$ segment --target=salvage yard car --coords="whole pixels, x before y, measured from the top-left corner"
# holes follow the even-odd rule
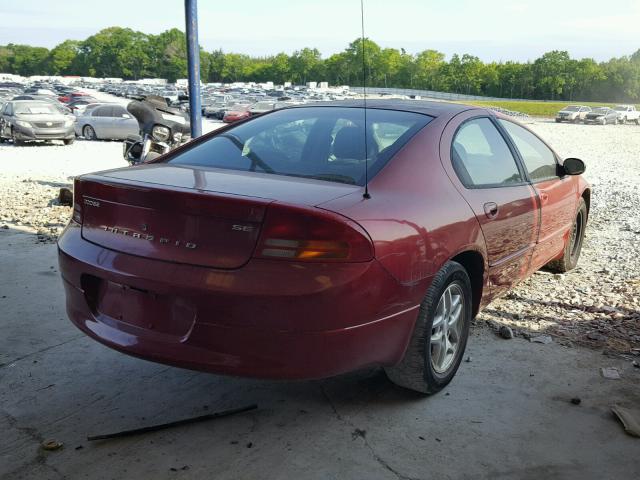
[[[584,121],[585,124],[593,123],[597,124],[606,125],[610,123],[613,124],[617,124],[619,120],[618,119],[618,112],[608,107],[599,107],[594,109],[585,116]]]
[[[463,357],[472,318],[491,301],[543,266],[561,273],[575,268],[580,255],[590,204],[590,188],[581,175],[585,168],[581,159],[561,159],[542,139],[510,118],[484,109],[457,104],[371,99],[366,110],[358,100],[279,109],[205,135],[145,165],[84,175],[75,178],[73,217],[58,241],[60,269],[66,293],[68,315],[74,324],[93,339],[124,353],[166,364],[230,375],[288,379],[322,378],[373,365],[383,366],[392,382],[425,393],[436,393],[451,381]]]
[[[555,119],[556,123],[560,122],[565,121],[576,123],[583,121],[588,112],[591,112],[591,108],[587,106],[573,105],[569,105],[558,112]]]
[[[24,142],[42,140],[62,140],[66,146],[75,141],[74,120],[73,115],[66,115],[49,102],[24,100],[6,102],[0,115],[0,142],[11,139],[16,146]]]
[[[629,105],[617,105],[614,109],[618,115],[618,121],[623,124],[627,122],[635,122],[636,125],[640,125],[640,111],[636,110],[635,106]]]
[[[90,109],[83,114],[78,115],[75,130],[77,136],[82,136],[87,140],[110,139],[125,139],[131,135],[137,135],[139,130],[138,122],[131,116],[123,106],[116,104],[104,104],[95,106],[92,104]]]

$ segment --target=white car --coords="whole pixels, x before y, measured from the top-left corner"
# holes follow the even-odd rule
[[[555,120],[558,123],[565,121],[576,123],[583,121],[587,113],[591,112],[591,108],[587,106],[575,105],[569,105],[557,113]]]
[[[636,110],[635,106],[629,105],[618,105],[613,108],[618,114],[618,119],[620,123],[633,122],[637,123],[635,124],[640,126],[640,111]]]
[[[78,115],[75,127],[75,132],[77,136],[82,136],[87,140],[110,139],[118,140],[125,139],[131,135],[135,135],[139,133],[139,126],[137,120],[131,116],[124,106],[117,104],[106,103],[104,104],[91,104],[82,115]]]

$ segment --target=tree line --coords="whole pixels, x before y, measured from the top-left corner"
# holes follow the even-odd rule
[[[383,48],[370,39],[356,39],[343,51],[324,58],[316,48],[304,48],[289,54],[284,53],[263,57],[200,49],[201,76],[202,82],[224,82],[247,81],[303,84],[309,81],[327,81],[333,85],[362,86],[365,71],[367,86],[421,89],[507,98],[558,100],[580,100],[640,102],[640,49],[631,55],[598,62],[590,58],[574,59],[565,51],[550,51],[531,62],[484,62],[471,54],[453,55],[448,61],[443,53],[430,49],[412,55],[403,49]],[[13,44],[0,46],[0,72],[24,75],[73,75],[97,77],[114,77],[126,79],[165,78],[171,82],[187,76],[186,42],[184,33],[176,28],[155,35],[147,34],[126,28],[112,27],[102,30],[82,41],[67,40],[51,49]]]

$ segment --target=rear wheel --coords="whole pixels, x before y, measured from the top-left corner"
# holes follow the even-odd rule
[[[87,140],[96,140],[97,138],[95,131],[92,126],[88,125],[85,125],[82,130],[84,138]]]
[[[459,367],[466,346],[472,314],[472,293],[470,279],[465,269],[456,262],[450,261],[438,272],[421,305],[412,336],[404,356],[400,363],[392,367],[384,368],[390,380],[400,386],[423,393],[432,394],[441,390],[452,380]]]
[[[579,203],[578,210],[571,232],[565,246],[562,258],[548,263],[546,267],[553,272],[564,273],[573,269],[577,266],[583,243],[588,213],[585,201],[582,197]]]

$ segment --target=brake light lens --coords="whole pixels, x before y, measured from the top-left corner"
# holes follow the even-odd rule
[[[356,223],[346,218],[328,211],[278,205],[272,205],[267,212],[261,235],[256,252],[256,256],[262,258],[317,262],[364,262],[373,259],[373,246],[366,232]]]
[[[73,199],[73,204],[72,221],[82,225],[82,196],[80,192],[80,184],[79,180],[75,179],[74,178]]]

